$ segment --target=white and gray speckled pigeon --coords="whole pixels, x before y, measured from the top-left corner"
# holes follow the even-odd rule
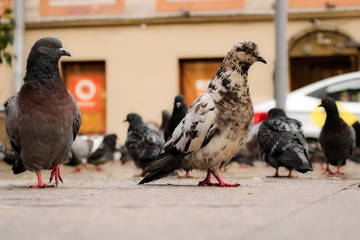
[[[42,38],[35,42],[28,57],[26,69],[26,74],[24,78],[24,83],[19,92],[7,102],[6,111],[6,128],[16,160],[12,168],[14,173],[18,174],[27,170],[35,172],[38,178],[38,183],[32,188],[47,187],[53,187],[53,185],[47,185],[43,183],[41,176],[41,170],[46,169],[51,169],[50,183],[55,175],[55,185],[57,186],[59,180],[62,181],[59,165],[66,159],[74,139],[76,138],[81,122],[81,115],[75,99],[67,90],[61,78],[58,65],[59,60],[61,56],[70,56],[70,54],[62,48],[62,44],[57,38]]]
[[[279,108],[274,108],[269,110],[268,117],[261,125],[258,132],[259,155],[263,160],[276,169],[276,174],[272,177],[279,177],[278,170],[279,167],[286,167],[289,171],[289,178],[295,177],[290,173],[294,169],[302,173],[313,170],[311,163],[308,157],[307,145],[303,131],[301,127],[303,125],[298,120],[287,117],[283,109]]]
[[[319,140],[326,158],[327,162],[327,167],[325,172],[332,174],[329,168],[329,163],[336,166],[337,170],[334,174],[344,174],[340,172],[340,167],[346,164],[347,157],[349,158],[356,147],[356,134],[354,128],[348,125],[340,118],[338,110],[336,103],[334,99],[330,97],[325,97],[322,101],[320,106],[324,108],[327,114],[326,120],[324,125],[320,133]]]
[[[207,177],[198,184],[200,185],[235,187],[239,184],[228,184],[223,182],[218,173],[218,169],[225,165],[239,150],[245,142],[253,124],[253,117],[254,113],[247,80],[248,70],[252,64],[258,61],[265,63],[267,62],[259,55],[258,47],[254,42],[248,41],[240,41],[235,44],[227,54],[222,63],[215,76],[211,81],[206,91],[198,97],[190,107],[185,117],[174,131],[171,137],[166,143],[158,157],[146,170],[146,175],[139,184],[143,184],[163,177],[173,170],[182,169],[188,171],[192,169],[207,171]],[[219,183],[213,184],[210,179],[212,173]]]

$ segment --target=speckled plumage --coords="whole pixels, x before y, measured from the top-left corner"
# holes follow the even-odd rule
[[[209,172],[205,185],[213,185],[210,181],[210,171],[218,180],[220,185],[224,187],[224,184],[218,176],[217,170],[227,163],[244,144],[253,124],[253,108],[250,96],[247,78],[249,67],[256,61],[266,62],[263,58],[259,56],[257,45],[250,41],[242,41],[235,44],[232,49],[228,52],[216,74],[210,83],[206,91],[197,98],[188,110],[186,116],[176,128],[162,150],[157,160],[146,169],[147,174],[140,184],[158,179],[164,176],[170,171],[181,168],[185,170],[197,169]]]
[[[157,156],[164,145],[165,142],[162,134],[153,129],[149,128],[148,126],[143,123],[141,116],[135,113],[129,113],[125,121],[129,122],[128,135],[125,144],[127,148],[129,153],[134,160],[136,166],[144,170]]]
[[[290,170],[289,177],[292,177],[291,172],[294,169],[303,173],[314,170],[308,157],[308,152],[305,137],[302,128],[302,124],[298,120],[287,117],[284,111],[279,108],[273,108],[268,113],[268,119],[265,120],[260,127],[258,133],[259,156],[271,166],[277,169],[274,176],[278,177],[278,167],[284,167]]]
[[[75,99],[68,91],[64,85],[61,78],[58,66],[58,62],[61,56],[70,56],[70,54],[63,49],[60,40],[53,38],[44,38],[37,41],[32,48],[27,61],[26,74],[24,80],[24,84],[18,93],[8,101],[6,109],[6,129],[11,141],[11,146],[16,158],[13,168],[15,175],[26,170],[33,171],[38,175],[38,184],[33,187],[41,187],[48,186],[42,183],[40,172],[43,169],[53,169],[51,177],[55,174],[57,186],[60,171],[58,167],[65,159],[78,132],[81,121],[81,115]]]

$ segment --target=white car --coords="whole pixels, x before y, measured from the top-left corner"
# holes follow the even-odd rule
[[[350,125],[352,125],[360,119],[360,71],[351,73],[340,75],[316,82],[296,90],[287,94],[285,111],[288,117],[294,118],[302,122],[303,128],[306,138],[311,139],[318,139],[322,127],[325,121],[326,114],[323,108],[318,108],[322,98],[326,96],[332,97],[336,100],[341,117]],[[255,124],[266,118],[267,112],[276,105],[274,99],[260,104],[254,104],[255,118]],[[256,131],[257,127],[253,129]]]

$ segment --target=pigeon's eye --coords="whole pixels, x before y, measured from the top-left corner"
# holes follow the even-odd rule
[[[246,54],[250,54],[251,53],[251,49],[247,48],[245,51]]]
[[[52,47],[52,43],[50,42],[48,42],[47,45],[49,48]]]

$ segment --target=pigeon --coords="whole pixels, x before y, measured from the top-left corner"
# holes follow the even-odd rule
[[[161,125],[159,131],[159,132],[165,136],[165,132],[168,127],[169,122],[170,118],[170,114],[168,110],[163,110],[162,113],[162,120]],[[164,138],[165,140],[165,137]]]
[[[72,56],[68,52],[63,49],[62,44],[59,40],[55,38],[48,37],[37,40],[31,49],[27,60],[26,73],[24,79],[24,83],[19,92],[12,97],[8,102],[5,110],[6,116],[5,127],[11,142],[12,150],[16,158],[15,162],[12,168],[14,174],[18,174],[28,170],[36,173],[39,182],[31,187],[35,188],[54,187],[54,185],[47,185],[43,183],[41,175],[41,170],[51,170],[50,183],[55,175],[55,186],[58,186],[59,179],[63,183],[61,176],[59,166],[67,157],[74,139],[75,139],[79,130],[81,122],[81,114],[75,99],[66,88],[61,78],[58,65],[59,60],[61,56]]]
[[[133,159],[130,154],[126,146],[124,145],[122,146],[121,146],[119,150],[120,150],[121,156],[120,160],[122,165],[129,163],[133,161]]]
[[[100,145],[103,139],[102,137],[93,138],[87,135],[81,134],[79,134],[74,141],[71,148],[69,161],[65,163],[65,165],[74,166],[78,167],[72,172],[81,172],[82,170],[83,169],[79,166],[82,165],[86,165],[87,161],[91,154],[95,152],[95,151]]]
[[[302,173],[314,170],[308,156],[308,149],[303,131],[301,127],[303,125],[298,120],[287,117],[283,109],[279,108],[273,108],[268,111],[268,117],[261,125],[258,132],[258,137],[259,155],[263,160],[276,169],[276,174],[272,177],[279,177],[278,168],[282,166],[289,170],[289,174],[287,177],[291,178],[296,177],[290,172],[294,169]]]
[[[143,169],[142,177],[146,167],[156,158],[163,146],[165,142],[162,134],[144,124],[141,116],[135,113],[131,113],[127,115],[126,121],[130,124],[129,125],[127,137],[125,144],[131,157],[134,159],[135,165],[139,168]]]
[[[188,109],[188,108],[185,102],[183,95],[178,95],[175,97],[174,104],[172,114],[171,114],[167,128],[164,133],[165,141],[169,139],[177,126],[185,116]]]
[[[7,149],[6,146],[1,143],[1,140],[0,142],[0,159],[10,165],[13,165],[15,162],[15,155],[13,154],[11,150]]]
[[[323,107],[327,114],[324,126],[322,127],[319,138],[320,143],[324,153],[327,160],[327,166],[325,172],[331,174],[337,174],[341,175],[340,167],[346,164],[346,160],[350,157],[356,146],[356,136],[354,128],[348,125],[340,118],[338,110],[336,103],[334,99],[330,97],[323,98],[319,107]],[[331,172],[329,168],[329,164],[333,165],[337,167],[337,171],[334,173]]]
[[[185,102],[184,96],[180,94],[175,97],[174,102],[173,110],[169,120],[168,126],[164,134],[165,140],[166,141],[170,137],[177,126],[185,116],[188,109],[188,108]],[[177,174],[173,174],[178,176],[180,178],[191,178],[190,174],[189,176],[189,171],[187,171],[185,175],[181,176]]]
[[[103,170],[98,166],[105,163],[114,158],[114,154],[116,150],[116,145],[117,135],[115,134],[107,134],[109,135],[105,135],[101,144],[96,150],[95,152],[94,152],[88,157],[87,162],[96,166],[96,170],[101,171]]]
[[[258,46],[253,41],[240,41],[235,44],[227,54],[216,74],[209,84],[205,92],[198,97],[191,105],[182,121],[175,129],[170,139],[169,138],[156,160],[146,168],[145,176],[138,184],[142,184],[159,179],[165,176],[170,172],[177,169],[182,169],[186,171],[194,169],[207,171],[207,176],[199,185],[230,187],[236,187],[240,185],[236,184],[229,184],[224,182],[220,177],[218,172],[241,148],[245,142],[253,125],[254,112],[249,90],[247,78],[248,74],[248,70],[252,64],[258,61],[267,63],[259,54]],[[217,179],[218,183],[214,184],[211,181],[211,173]]]

